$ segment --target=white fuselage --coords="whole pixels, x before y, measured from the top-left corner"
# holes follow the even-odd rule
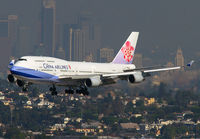
[[[131,64],[122,64],[102,63],[82,62],[73,62],[60,59],[51,57],[30,56],[26,56],[22,57],[15,63],[11,69],[11,73],[16,77],[19,79],[24,80],[28,80],[29,82],[38,83],[54,83],[54,82],[61,85],[70,85],[71,82],[73,84],[72,80],[69,80],[69,82],[66,80],[62,82],[59,81],[59,78],[63,76],[69,76],[73,75],[79,77],[77,76],[92,75],[98,75],[107,74],[122,73],[126,70],[131,70],[135,69],[135,65]]]

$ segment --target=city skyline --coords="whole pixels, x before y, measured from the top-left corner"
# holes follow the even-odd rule
[[[141,54],[145,57],[153,59],[154,63],[153,64],[164,62],[173,61],[173,58],[176,54],[177,48],[181,47],[186,59],[198,58],[199,54],[198,39],[198,29],[194,31],[194,28],[199,21],[195,22],[190,22],[186,20],[179,25],[178,27],[177,24],[184,19],[196,20],[196,14],[194,10],[190,10],[192,5],[199,2],[193,2],[186,8],[187,1],[182,1],[183,5],[179,9],[180,11],[175,13],[176,16],[179,15],[179,20],[174,19],[171,11],[162,4],[158,2],[157,4],[165,8],[161,12],[166,16],[166,22],[159,20],[155,23],[155,17],[162,17],[155,12],[161,9],[148,9],[143,12],[135,6],[133,9],[124,9],[120,15],[117,10],[121,2],[117,2],[112,11],[107,7],[112,3],[110,2],[106,3],[105,7],[105,11],[100,12],[99,9],[94,8],[98,5],[102,6],[103,2],[94,2],[87,0],[84,2],[77,1],[77,2],[56,1],[56,4],[52,2],[54,0],[41,0],[31,1],[32,7],[28,4],[26,8],[19,3],[27,3],[23,0],[19,0],[14,7],[10,5],[6,2],[0,1],[4,6],[0,11],[0,17],[2,18],[12,16],[16,18],[16,22],[12,25],[13,30],[16,30],[16,24],[19,29],[12,34],[13,38],[9,40],[12,51],[9,57],[13,56],[18,57],[24,55],[46,55],[73,60],[83,61],[87,58],[92,56],[93,61],[98,61],[97,54],[98,56],[99,49],[109,46],[109,49],[114,49],[114,51],[118,51],[124,40],[130,33],[131,31],[135,30],[140,31],[140,35],[136,52]],[[70,47],[76,48],[69,53],[65,45],[70,42],[64,36],[64,25],[77,25],[81,27],[76,28],[85,33],[85,43],[79,50],[79,46],[75,46],[72,42]],[[99,38],[94,41],[87,41],[87,34],[91,35],[91,25],[93,24],[93,30],[97,30]],[[80,19],[85,15],[81,13],[89,13],[89,15],[92,20],[88,20],[86,25]],[[75,9],[65,14],[62,14],[69,10],[63,6],[70,7]],[[127,18],[131,15],[127,12],[134,10],[133,18]],[[193,37],[187,37],[186,35],[193,30]],[[180,25],[183,30],[188,29],[188,33],[183,33],[180,30]],[[48,44],[49,49],[39,47],[39,45],[46,45]],[[136,5],[140,6],[144,3],[133,1]],[[81,54],[82,56],[75,58],[71,55]],[[172,12],[177,5],[176,1],[172,7]],[[47,18],[48,12],[53,14],[51,17]],[[149,16],[148,10],[150,10],[150,14],[152,18],[148,18]],[[111,15],[113,13],[112,20],[108,19]],[[164,57],[161,60],[156,58],[162,56]],[[150,30],[150,27],[153,27],[155,31]],[[27,12],[28,14],[22,13],[22,10]],[[42,33],[50,34],[48,37]],[[90,3],[93,7],[86,6]],[[52,23],[52,26],[49,25],[50,19]],[[165,28],[160,25],[167,25]],[[45,1],[50,1],[50,3],[45,3]],[[175,21],[167,20],[171,18]],[[129,22],[123,22],[123,20],[127,20]],[[164,31],[160,33],[160,28]],[[17,46],[17,50],[12,48]],[[25,46],[30,47],[26,50]],[[133,2],[129,1],[127,2],[130,4]],[[137,17],[142,14],[141,18]],[[155,28],[155,24],[159,25]],[[171,1],[165,4],[168,5]],[[6,5],[9,5],[5,10]],[[151,2],[155,4],[155,1]],[[15,43],[17,38],[17,44]],[[77,52],[71,52],[75,50]],[[196,7],[193,8],[197,10]],[[118,16],[118,21],[116,20]],[[166,29],[168,25],[168,30]],[[185,34],[185,36],[181,35]],[[49,52],[45,51],[49,50]]]
[[[70,138],[95,138],[102,139],[107,138],[111,139],[136,138],[200,138],[200,46],[200,27],[200,14],[200,0],[169,0],[165,1],[155,0],[95,0],[0,0],[0,138]]]

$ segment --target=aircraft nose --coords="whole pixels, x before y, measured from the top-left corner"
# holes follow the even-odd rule
[[[13,67],[15,63],[15,60],[13,60],[9,63],[8,68],[9,68]]]
[[[17,68],[14,66],[13,65],[10,69],[10,71],[13,75],[14,74],[17,72]]]

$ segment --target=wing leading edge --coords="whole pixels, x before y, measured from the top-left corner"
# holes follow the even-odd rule
[[[92,74],[76,75],[61,75],[59,76],[59,80],[68,80],[66,79],[82,80],[97,76],[101,76],[101,78],[110,78],[114,79],[112,78],[117,78],[119,77],[132,75],[138,72],[147,73],[159,72],[164,71],[177,70],[181,69],[180,65],[179,67],[174,67],[164,68],[154,69],[144,70],[140,70],[140,71],[136,69],[136,70],[124,72],[119,73],[107,74]]]

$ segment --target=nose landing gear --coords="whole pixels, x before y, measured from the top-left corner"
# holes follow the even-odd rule
[[[30,83],[26,83],[22,81],[19,80],[17,84],[18,84],[19,87],[22,87],[22,91],[25,92],[29,91],[28,90],[28,86],[30,85]]]
[[[49,90],[51,91],[51,95],[57,95],[57,93],[55,85],[54,84],[52,88],[51,86]]]

